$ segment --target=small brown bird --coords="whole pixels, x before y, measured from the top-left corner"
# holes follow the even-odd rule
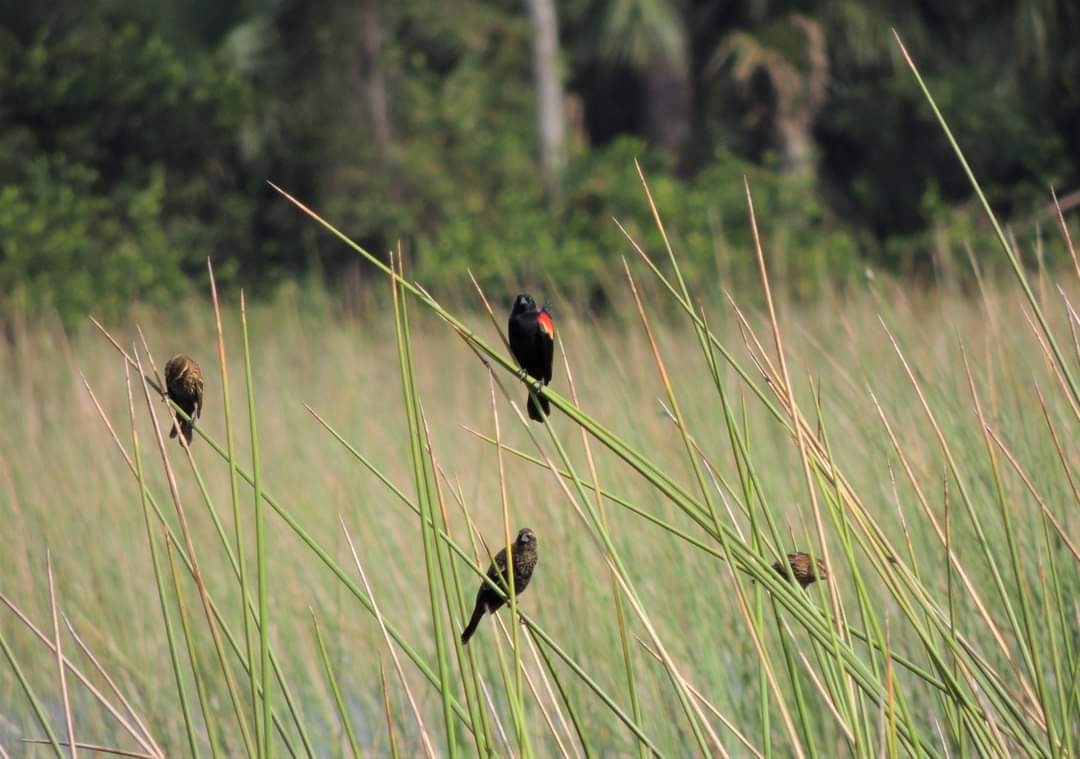
[[[816,561],[817,569],[816,573],[810,555],[804,552],[787,553],[787,560],[796,580],[803,589],[819,579],[828,579],[829,575],[824,564],[820,559]],[[773,564],[773,568],[785,579],[789,579],[788,568],[778,561]]]
[[[203,377],[201,368],[197,362],[186,354],[177,354],[165,364],[165,382],[168,397],[190,417],[190,421],[182,419],[179,415],[174,414],[177,424],[189,445],[193,437],[193,428],[196,420],[201,413],[203,400]],[[176,437],[176,425],[170,431],[170,438]]]
[[[530,529],[526,528],[519,531],[513,545],[512,552],[514,592],[519,596],[528,586],[537,562],[537,540],[535,535]],[[477,595],[472,617],[461,636],[462,644],[467,644],[474,633],[485,612],[494,613],[507,602],[486,583],[482,583]],[[506,568],[506,551],[505,547],[494,556],[494,562],[487,571],[487,577],[493,582],[508,596],[509,592],[504,581]]]

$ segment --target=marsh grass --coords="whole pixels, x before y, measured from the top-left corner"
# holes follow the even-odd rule
[[[1075,756],[1080,692],[1078,511],[1077,278],[1041,270],[1034,288],[998,222],[1001,251],[975,251],[973,257],[1007,255],[1016,282],[979,279],[975,295],[874,280],[807,305],[788,302],[768,278],[769,220],[748,215],[762,287],[758,299],[692,290],[641,174],[645,211],[660,230],[665,249],[647,252],[628,234],[625,289],[602,319],[565,305],[557,310],[559,370],[547,394],[555,410],[548,425],[529,424],[501,322],[510,293],[447,310],[394,259],[374,258],[288,194],[282,194],[383,273],[385,294],[352,319],[325,306],[220,304],[211,274],[212,308],[195,301],[70,339],[44,324],[0,348],[0,518],[3,522],[0,704],[0,747],[21,750],[24,737],[55,753],[93,744],[149,755],[574,755],[944,756],[958,753]],[[540,561],[533,581],[463,647],[457,638],[491,557],[524,525],[539,535]],[[151,351],[193,353],[205,370],[207,404],[191,449],[165,441]],[[804,590],[771,569],[791,549],[825,560],[830,576]],[[82,632],[74,648],[61,639],[61,614]],[[75,651],[94,665],[87,675],[74,664]]]
[[[1038,625],[1058,726],[1076,713],[1076,558],[1042,510],[1076,543],[1076,418],[1029,327],[1017,314],[1025,298],[1012,287],[991,288],[979,299],[886,286],[810,307],[778,306],[781,321],[799,324],[785,339],[789,365],[815,381],[796,392],[801,408],[820,406],[833,458],[945,618],[958,620],[948,631],[994,668],[1027,714],[1034,709],[1017,673],[1019,644],[993,594],[994,580],[951,484],[949,546],[968,582],[961,581],[930,518],[944,526],[946,464],[908,376],[875,316],[881,312],[936,417],[1001,570],[1009,560],[994,480],[958,348],[962,336],[986,420],[1025,474],[1005,462],[998,468],[1028,591],[1045,624]],[[81,368],[114,424],[126,422],[122,362],[95,335],[83,335],[54,361],[8,363],[9,383],[49,402],[7,402],[4,456],[4,519],[17,539],[3,555],[4,590],[40,625],[50,614],[41,569],[44,544],[52,547],[61,603],[163,746],[187,746],[184,724],[157,598],[137,487],[77,377]],[[250,312],[252,372],[260,385],[259,424],[266,488],[302,516],[303,524],[344,568],[354,564],[336,516],[343,515],[385,614],[432,665],[435,661],[416,518],[302,408],[306,401],[410,499],[415,498],[392,335],[378,317],[343,322],[280,308]],[[605,500],[607,529],[673,661],[706,703],[714,729],[733,755],[748,749],[724,728],[721,714],[760,751],[788,752],[792,738],[781,722],[753,640],[718,543],[603,446],[589,446]],[[533,526],[543,540],[537,579],[520,603],[667,755],[693,750],[671,682],[636,620],[627,619],[640,716],[631,707],[608,566],[543,465],[520,423],[503,432],[513,524]],[[317,608],[329,657],[363,752],[389,752],[378,666],[387,646],[376,622],[272,515],[266,534],[274,646],[279,647],[317,753],[349,750],[307,609]],[[788,434],[727,366],[716,368],[732,409],[730,428],[718,406],[697,338],[680,325],[664,319],[653,324],[686,425],[722,486],[712,486],[720,519],[752,535],[741,478],[749,482],[740,447],[754,465],[755,485],[787,548],[816,546],[800,460]],[[438,320],[417,311],[412,318],[417,387],[445,479],[459,489],[478,533],[497,548],[504,534],[495,449],[461,427],[493,436],[487,371]],[[680,429],[660,409],[664,393],[646,337],[627,320],[604,323],[560,310],[560,348],[573,368],[578,403],[686,485],[694,481]],[[821,663],[829,650],[807,643],[796,619],[771,611],[761,581],[745,592],[784,703],[795,709],[779,634],[786,631],[817,751],[828,755],[862,745],[872,755],[900,717],[856,694],[860,717],[840,729],[828,689]],[[864,614],[888,623],[888,648],[936,681],[940,679],[867,556],[852,549],[864,593],[852,587],[841,530],[835,531],[831,567],[852,628],[865,629]],[[965,717],[946,715],[947,697],[903,665],[886,667],[857,637],[852,645],[905,697],[914,722],[936,747],[942,733],[958,747]],[[552,666],[592,750],[635,750],[632,735],[558,659]],[[57,734],[64,731],[54,672],[41,645],[9,614],[0,628]],[[238,631],[241,627],[238,585],[205,508],[190,524],[211,593]],[[478,665],[479,704],[489,692],[513,743],[513,718],[486,622],[469,648]],[[70,691],[78,734],[98,744],[131,745],[131,738],[77,685]],[[139,321],[160,352],[214,341],[213,319],[179,329],[150,315]],[[44,734],[11,671],[1,678],[4,702],[25,705],[6,716],[4,743]],[[391,680],[388,695],[402,754],[421,751],[420,734],[399,683]],[[229,472],[198,439],[192,449],[216,503],[230,496]],[[738,323],[716,299],[705,304],[711,329],[734,354],[745,355]],[[402,667],[427,722],[440,725],[439,696],[406,660]],[[536,753],[559,750],[526,689],[526,721]],[[574,466],[588,472],[585,447],[556,416]],[[192,627],[202,663],[215,658],[204,618]],[[462,511],[450,508],[447,530],[468,546],[469,525]],[[157,467],[146,468],[147,491],[167,500],[168,484]],[[211,404],[199,427],[223,440],[224,420]],[[229,321],[230,355],[241,355],[236,314]],[[229,698],[211,667],[208,685],[222,706]],[[960,653],[951,648],[946,669],[966,676]],[[466,603],[479,580],[461,565]],[[242,517],[251,555],[254,520],[249,507]],[[191,698],[195,685],[186,652],[181,669]],[[220,387],[220,374],[205,360],[208,387]],[[222,744],[240,749],[236,730],[223,729]],[[44,345],[60,337],[46,330],[30,339]],[[238,440],[236,458],[250,461],[247,441]],[[1016,747],[1003,726],[995,727],[1005,748]],[[1051,324],[1067,330],[1061,311],[1051,310]],[[180,476],[179,488],[196,496],[195,484]],[[178,614],[173,591],[165,594],[175,621]],[[975,745],[995,748],[994,731]],[[749,323],[761,334],[761,315],[750,314]],[[489,715],[491,741],[504,753]]]

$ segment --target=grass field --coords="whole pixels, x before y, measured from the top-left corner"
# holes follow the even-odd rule
[[[734,300],[689,291],[672,254],[653,260],[628,252],[635,285],[613,286],[613,308],[597,318],[555,298],[558,333],[550,425],[528,424],[521,414],[527,392],[501,342],[511,292],[498,294],[494,325],[476,297],[459,295],[452,313],[413,282],[374,270],[369,301],[344,313],[324,298],[284,297],[241,316],[239,293],[224,293],[221,342],[209,302],[197,299],[109,327],[116,345],[90,327],[73,339],[46,324],[10,327],[0,347],[0,601],[0,758],[104,749],[132,756],[506,755],[511,756],[1075,756],[1080,744],[1080,494],[1079,269],[1026,272],[979,192],[1002,248],[975,252],[984,261],[1007,256],[1016,280],[926,289],[870,279],[808,305],[771,301],[767,287]],[[490,557],[525,525],[537,533],[540,559],[533,582],[462,649],[457,639]],[[191,450],[160,437],[168,422],[147,347],[159,366],[176,351],[192,353],[205,369],[206,408]],[[829,578],[802,590],[770,566],[791,550],[808,551],[827,565]]]
[[[720,296],[703,303],[711,331],[747,373],[748,382],[717,354],[716,382],[695,330],[643,265],[634,264],[651,328],[689,436],[703,455],[690,457],[629,288],[602,319],[556,302],[559,337],[553,390],[571,397],[563,355],[573,371],[582,425],[556,410],[551,426],[579,477],[604,487],[606,528],[588,516],[592,493],[509,451],[503,455],[510,532],[529,525],[539,537],[540,562],[532,585],[516,604],[591,678],[591,687],[545,644],[538,649],[509,627],[509,609],[484,620],[463,661],[453,644],[480,580],[459,555],[425,546],[417,515],[305,410],[306,403],[421,509],[445,510],[449,535],[472,557],[468,514],[493,554],[505,541],[500,473],[494,438],[490,372],[452,328],[413,299],[408,313],[416,394],[430,424],[432,453],[445,477],[416,479],[390,289],[353,315],[289,300],[251,309],[249,327],[262,489],[284,507],[362,591],[343,520],[383,616],[436,675],[442,653],[452,686],[439,691],[398,648],[405,680],[424,723],[420,728],[376,618],[269,506],[263,552],[270,640],[301,718],[294,721],[276,683],[271,704],[288,740],[275,734],[271,754],[304,753],[300,721],[316,755],[350,753],[347,722],[363,755],[378,755],[477,750],[470,728],[476,725],[493,753],[523,755],[635,754],[643,745],[592,688],[603,690],[663,756],[697,753],[839,755],[994,753],[1070,754],[1077,746],[1080,571],[1074,546],[1080,543],[1078,419],[1068,391],[1024,316],[1031,308],[1018,288],[1006,285],[966,294],[881,283],[808,305],[777,303],[788,372],[806,426],[804,445],[827,444],[825,456],[806,470],[777,389],[784,385],[779,365],[765,383],[753,360],[777,362],[767,312],[751,307],[748,320],[765,353],[747,347],[734,312]],[[4,527],[0,591],[53,639],[45,552],[50,551],[57,605],[144,721],[153,745],[173,754],[190,753],[137,484],[82,382],[83,375],[129,453],[131,446],[124,360],[91,328],[72,340],[42,324],[0,347],[0,518]],[[259,740],[249,678],[230,650],[225,657],[242,705],[236,717],[195,583],[181,565],[179,582],[212,724],[207,731],[184,637],[161,524],[150,517],[196,749],[244,754],[244,731]],[[110,331],[132,356],[139,324],[158,364],[181,349],[200,359],[206,375],[206,409],[198,429],[224,445],[226,430],[213,310],[194,301],[174,314],[140,313]],[[243,650],[240,588],[181,446],[165,443],[206,586]],[[56,658],[8,609],[0,608],[0,631],[61,744],[68,734]],[[237,463],[252,469],[240,315],[231,293],[223,313]],[[66,679],[76,741],[140,751],[139,744],[69,672]],[[29,751],[18,739],[46,735],[13,669],[0,661],[0,745],[14,756]],[[181,536],[141,386],[132,384],[147,490]],[[197,435],[191,451],[230,542],[234,535],[228,463]],[[496,387],[500,435],[508,448],[566,464],[542,425],[525,426]],[[797,549],[828,557],[831,579],[801,591],[768,569],[780,552]],[[1073,374],[1079,357],[1056,280],[1046,277],[1034,290]],[[254,491],[241,480],[238,495],[249,592],[258,605]],[[671,480],[644,475],[592,434],[588,454],[580,430],[601,425]],[[64,652],[115,705],[120,703],[59,619]],[[459,318],[488,344],[506,353],[487,315],[476,307]],[[347,719],[343,721],[312,624],[315,611]],[[520,410],[527,392],[511,373],[494,368]],[[836,609],[854,631],[870,629],[878,648],[836,628]],[[450,744],[442,692],[461,704]],[[514,639],[527,678],[516,695]],[[1080,299],[1071,271],[1060,283],[1072,304]],[[965,368],[965,356],[988,435],[984,437]],[[253,629],[251,662],[261,673],[259,636]],[[165,406],[155,397],[151,407],[166,425]],[[629,659],[638,719],[626,682]]]

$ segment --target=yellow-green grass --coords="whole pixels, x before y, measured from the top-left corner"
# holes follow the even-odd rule
[[[26,717],[5,718],[0,743],[27,734],[59,755],[59,702],[69,749],[137,744],[141,755],[163,755],[163,746],[262,756],[340,751],[402,752],[590,756],[598,753],[820,755],[1074,755],[1080,683],[1076,614],[1076,424],[1080,417],[1075,290],[1071,272],[1055,281],[1040,267],[1034,287],[946,123],[901,43],[902,51],[980,200],[1017,281],[1000,292],[977,274],[978,297],[874,285],[800,309],[773,300],[748,186],[747,197],[766,310],[746,321],[737,301],[701,303],[687,287],[647,187],[646,196],[666,248],[662,271],[643,250],[626,273],[632,300],[619,297],[603,322],[560,308],[560,345],[569,389],[543,390],[557,411],[550,424],[530,427],[519,411],[515,371],[483,317],[454,314],[285,192],[285,198],[387,275],[393,297],[347,321],[280,302],[247,320],[241,293],[242,352],[229,319],[229,349],[196,304],[144,319],[156,352],[216,348],[220,378],[241,351],[251,456],[241,444],[236,389],[222,395],[225,441],[211,413],[200,428],[197,458],[168,456],[150,387],[161,387],[144,335],[96,336],[71,345],[46,329],[16,333],[10,352],[4,469],[8,596],[2,649]],[[509,607],[467,651],[456,636],[489,556],[524,523],[541,535],[541,574],[527,600],[509,588]],[[770,568],[794,547],[826,560],[831,578],[805,593]],[[90,645],[67,628],[94,671],[65,670],[59,612],[70,612]],[[46,560],[51,635],[41,632],[41,551],[62,560],[59,594]],[[123,366],[132,452],[107,450],[123,411],[115,399]],[[316,647],[301,631],[304,606],[328,620]],[[139,501],[152,572],[142,562],[129,503]],[[192,577],[203,616],[198,627],[177,563]],[[162,582],[159,542],[166,546],[173,592]],[[143,463],[156,449],[169,487]],[[396,690],[386,682],[382,642],[394,662]],[[220,520],[227,484],[234,525]],[[364,587],[342,558],[342,535]],[[135,413],[132,372],[146,409]],[[254,488],[246,511],[238,481]],[[55,661],[59,695],[43,661]],[[501,320],[478,292],[499,334]]]
[[[961,356],[966,352],[986,422],[1014,456],[1074,546],[1080,543],[1078,503],[1066,472],[1079,479],[1078,419],[1023,313],[1028,301],[1012,285],[968,295],[882,283],[811,305],[777,304],[789,371],[803,415],[816,426],[815,386],[834,462],[933,600],[1023,708],[1042,714],[1024,691],[1038,692],[959,494],[964,486],[1018,617],[1019,601],[991,468]],[[188,744],[146,538],[138,487],[81,382],[82,372],[130,452],[124,359],[92,328],[71,339],[41,324],[0,347],[0,523],[4,524],[0,590],[52,638],[44,552],[51,549],[57,602],[167,752],[186,753]],[[417,516],[360,464],[304,407],[308,405],[414,501],[416,489],[391,302],[382,299],[350,317],[285,300],[248,309],[253,378],[257,401],[261,484],[359,584],[338,515],[346,524],[384,617],[438,673],[424,553]],[[934,754],[957,750],[946,699],[899,663],[878,678],[904,697],[907,710],[861,701],[850,743],[801,658],[826,687],[835,661],[831,644],[814,647],[797,619],[760,595],[761,637],[776,684],[768,684],[726,563],[608,500],[606,521],[626,574],[676,670],[758,749],[831,755],[908,749],[895,732],[909,718]],[[363,754],[389,753],[379,668],[390,659],[379,623],[268,508],[265,553],[271,643],[287,677],[318,755],[350,751],[326,665],[330,665]],[[552,473],[508,453],[504,460],[512,531],[529,525],[539,536],[540,562],[533,583],[516,603],[629,714],[630,704],[608,564]],[[602,318],[557,302],[559,339],[554,388],[570,396],[561,354],[569,358],[581,409],[622,438],[704,503],[681,433],[660,407],[668,398],[629,294]],[[464,429],[494,435],[488,370],[448,325],[413,302],[408,313],[416,390],[431,429],[434,455],[451,480],[441,483],[452,535],[471,553],[467,522],[451,491],[460,485],[468,512],[493,554],[503,543],[504,530],[496,450]],[[1047,540],[1039,506],[999,448],[994,448],[1003,494],[1035,622],[1035,644],[1061,751],[1078,715],[1070,682],[1080,646],[1076,628],[1079,564],[1051,526]],[[721,401],[693,328],[673,311],[643,266],[635,265],[649,319],[689,433],[733,489],[721,498],[704,475],[719,521],[729,526],[742,491]],[[721,360],[720,379],[749,448],[755,477],[785,545],[822,555],[798,447],[739,377]],[[565,703],[555,707],[524,639],[521,657],[560,736],[557,742],[528,685],[524,693],[526,741],[514,735],[515,680],[500,673],[494,621],[485,619],[470,647],[507,739],[490,723],[496,750],[550,755],[580,743]],[[169,313],[139,313],[111,330],[132,356],[139,323],[159,365],[177,351],[200,360],[206,377],[206,409],[198,427],[224,445],[225,433],[212,308],[194,300]],[[625,613],[643,730],[666,756],[700,750],[672,678],[644,646],[656,648],[637,613]],[[179,444],[165,441],[209,592],[220,605],[243,650],[238,585]],[[591,445],[601,486],[722,554],[724,547],[595,439]],[[59,737],[66,733],[54,656],[5,608],[0,608],[0,628]],[[591,751],[636,753],[633,735],[556,656],[551,691],[566,687]],[[184,602],[225,750],[244,750],[194,583],[181,568]],[[928,653],[866,555],[855,547],[860,576],[890,650],[929,671]],[[945,553],[874,407],[875,396],[935,517],[943,523],[948,497],[951,545],[1011,651],[1010,664],[956,573],[946,572]],[[239,309],[223,303],[237,461],[251,471]],[[46,737],[12,668],[0,668],[0,746],[21,754],[18,737]],[[133,748],[135,743],[70,674],[68,684],[77,741]],[[826,504],[831,485],[817,489],[835,587],[852,628],[863,629],[853,579]],[[173,526],[177,521],[138,384],[135,405],[148,488]],[[447,750],[442,697],[403,655],[403,670],[437,751]],[[197,435],[192,452],[231,537],[229,468]],[[718,296],[704,304],[710,328],[762,388],[729,305]],[[387,674],[396,738],[403,756],[423,752],[422,739],[400,681]],[[454,695],[467,718],[454,726],[458,750],[473,753],[463,676],[445,618],[444,643]],[[552,423],[579,476],[592,482],[579,429],[557,410]],[[240,483],[250,599],[256,601],[254,491]],[[522,424],[497,389],[502,440],[510,447],[538,455]],[[955,460],[958,483],[890,339],[890,331],[910,365]],[[1062,302],[1051,281],[1042,308],[1061,345],[1074,346]],[[492,346],[503,347],[486,314],[474,309],[459,317]],[[706,707],[709,726],[733,755],[748,751]],[[278,690],[271,704],[297,752],[303,746]],[[751,325],[775,363],[767,315],[751,307]],[[68,638],[63,652],[97,683],[102,681]],[[479,578],[454,556],[469,605]],[[500,372],[512,400],[524,410],[525,388]],[[195,700],[190,709],[202,751],[211,751]],[[247,673],[233,669],[253,729]],[[1063,466],[1040,405],[1040,390],[1066,459]],[[189,699],[197,698],[186,651],[178,638]],[[752,611],[762,586],[738,574]],[[317,612],[329,662],[313,636],[309,606]],[[504,667],[514,667],[509,636],[499,635]],[[1073,304],[1080,294],[1068,271],[1059,280]],[[830,601],[813,586],[803,596],[826,611]],[[546,432],[536,436],[556,465],[562,463]],[[769,695],[769,729],[762,729],[761,689]],[[777,633],[780,619],[791,625],[786,654]],[[799,671],[800,710],[785,655]],[[932,645],[953,666],[940,630]],[[1005,747],[1023,746],[998,722]],[[165,582],[174,620],[180,619],[170,581]],[[1035,746],[1056,753],[1037,726]],[[252,657],[259,668],[259,632],[253,630]],[[845,688],[834,706],[847,719]],[[1057,606],[1052,567],[1065,605]],[[775,686],[792,721],[786,727]],[[871,666],[865,645],[852,647]]]

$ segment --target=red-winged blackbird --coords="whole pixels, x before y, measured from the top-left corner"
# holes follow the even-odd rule
[[[514,357],[525,372],[545,385],[549,384],[552,376],[555,328],[548,308],[538,309],[532,297],[527,294],[520,294],[515,299],[509,319],[508,330],[509,343]],[[535,407],[531,391],[527,403],[529,417],[535,421],[542,421],[551,413],[548,399],[539,396],[540,408]]]
[[[526,528],[519,531],[513,545],[512,552],[514,592],[519,596],[528,586],[537,562],[537,540],[535,535],[530,529]],[[507,602],[501,597],[485,581],[477,593],[475,605],[471,618],[461,636],[462,643],[466,645],[474,633],[485,612],[494,613]],[[506,547],[495,555],[494,560],[487,572],[487,577],[509,596],[509,591],[505,583],[506,561]]]
[[[203,378],[201,368],[195,360],[185,354],[177,354],[165,364],[165,381],[168,397],[190,417],[190,421],[182,419],[179,415],[174,414],[177,423],[187,442],[192,443],[194,422],[201,413],[203,400]],[[175,425],[170,432],[170,438],[177,436]]]
[[[810,555],[804,552],[787,553],[787,561],[796,580],[803,589],[819,579],[828,579],[829,575],[825,566],[821,559],[817,560],[817,569],[816,573]],[[772,567],[785,579],[789,578],[788,569],[778,560]]]

